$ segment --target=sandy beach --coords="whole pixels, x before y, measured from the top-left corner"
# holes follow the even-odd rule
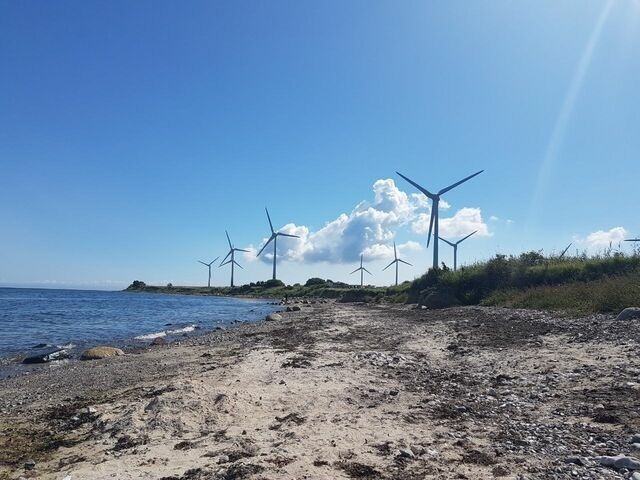
[[[567,318],[539,312],[473,307],[429,311],[406,305],[300,304],[301,311],[282,313],[282,319],[218,331],[171,345],[152,347],[120,357],[43,368],[40,372],[0,380],[0,478],[81,479],[347,479],[351,478],[412,479],[544,479],[567,478],[598,479],[629,478],[631,473],[625,469],[603,466],[597,456],[634,454],[631,436],[640,432],[640,362],[638,358],[639,324],[606,316]]]

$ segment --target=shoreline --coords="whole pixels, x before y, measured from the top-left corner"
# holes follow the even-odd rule
[[[601,455],[633,455],[630,435],[640,432],[640,361],[636,354],[640,339],[640,324],[600,315],[578,318],[559,318],[548,313],[487,307],[464,307],[433,311],[401,305],[342,304],[333,302],[302,305],[300,311],[283,313],[280,320],[248,324],[110,359],[74,364],[24,377],[0,380],[0,478],[83,479],[121,478],[126,479],[348,479],[353,478],[408,479],[502,478],[507,479],[560,478],[615,479],[629,478],[622,470],[599,464]],[[25,470],[25,461],[34,459],[35,469]]]

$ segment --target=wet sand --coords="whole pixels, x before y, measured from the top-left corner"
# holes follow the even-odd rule
[[[640,432],[640,325],[603,316],[574,319],[536,312],[491,308],[458,308],[435,311],[419,310],[412,307],[319,303],[301,306],[301,311],[282,314],[283,319],[219,331],[166,346],[151,347],[121,357],[45,368],[36,373],[0,380],[0,478],[72,479],[400,479],[571,478],[592,479],[629,478],[629,472],[599,465],[596,455],[635,454],[629,437]],[[26,460],[35,460],[34,469],[24,469]]]

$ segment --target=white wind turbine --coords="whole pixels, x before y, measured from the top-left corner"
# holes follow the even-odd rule
[[[397,287],[398,283],[398,265],[399,263],[403,263],[407,265],[412,266],[412,264],[398,258],[397,255],[397,251],[395,241],[394,243],[394,260],[388,265],[383,269],[383,271],[385,270],[395,263],[395,284]]]
[[[211,283],[211,268],[212,264],[216,262],[219,258],[220,257],[216,257],[215,259],[208,263],[204,262],[205,261],[198,260],[198,262],[208,267],[208,286],[210,289]]]
[[[461,239],[456,242],[452,242],[440,237],[438,238],[453,247],[454,251],[454,271],[458,270],[457,269],[457,253],[458,245],[476,233],[478,232],[476,230],[468,235]]]
[[[244,252],[248,252],[248,250],[236,248],[232,245],[227,231],[225,231],[227,239],[229,244],[230,250],[224,258],[222,262],[218,267],[221,267],[227,264],[231,264],[231,277],[230,286],[234,288],[234,264],[241,268],[244,268],[240,264],[235,261],[235,251]]]
[[[277,237],[280,236],[296,238],[301,238],[297,235],[287,234],[282,232],[278,232],[274,231],[273,225],[268,211],[266,207],[265,208],[271,231],[271,235],[267,241],[257,254],[258,257],[262,252],[269,244],[273,240],[273,270],[272,279],[275,280],[276,278],[276,266],[277,244]]]
[[[360,267],[351,272],[350,274],[357,273],[355,272],[360,271],[361,282],[360,286],[363,287],[363,274],[365,271],[371,275],[372,275],[363,265],[363,255],[361,255]]]
[[[433,255],[433,269],[438,268],[438,239],[439,217],[439,203],[441,196],[456,187],[483,172],[485,170],[481,170],[449,186],[442,189],[436,193],[432,193],[400,173],[395,172],[400,176],[415,187],[432,200],[432,204],[430,221],[427,245],[428,248],[430,242],[432,231],[433,231],[434,244]]]

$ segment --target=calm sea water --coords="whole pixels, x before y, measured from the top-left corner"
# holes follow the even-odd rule
[[[156,336],[166,336],[167,340],[195,331],[197,326],[204,331],[220,326],[227,326],[236,321],[253,321],[261,319],[276,308],[269,301],[220,297],[73,290],[27,289],[0,288],[0,358],[23,353],[38,352],[32,348],[38,344],[57,346],[73,344],[76,349],[82,346],[103,343],[147,343]]]

